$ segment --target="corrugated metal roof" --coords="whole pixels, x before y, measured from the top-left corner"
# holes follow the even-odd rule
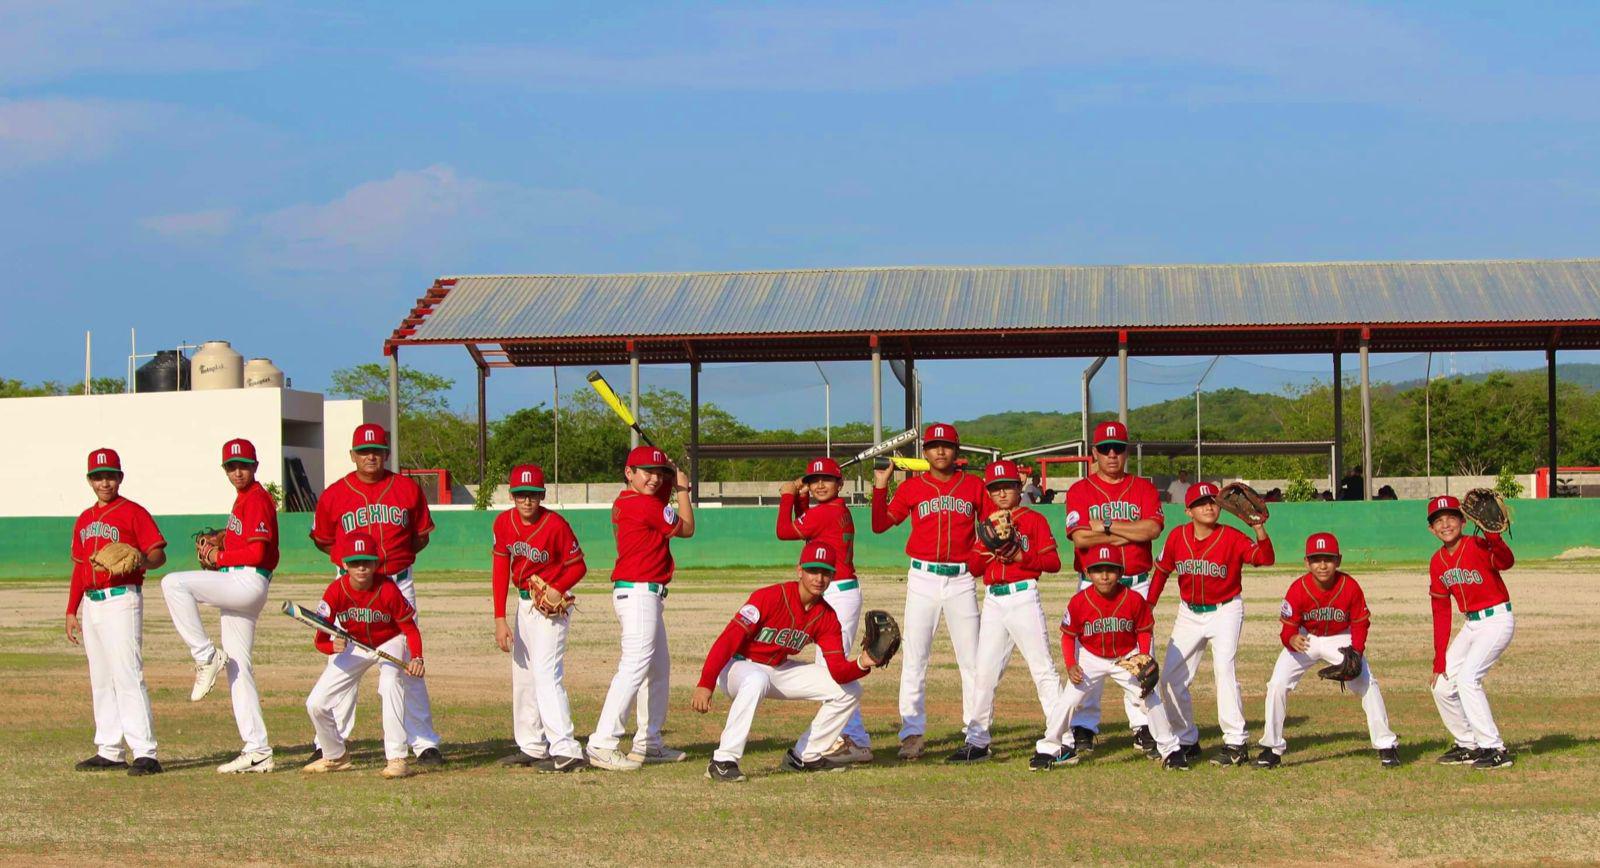
[[[582,275],[465,276],[441,279],[443,297],[415,312],[395,335],[398,342],[501,342],[635,337],[1071,329],[1120,329],[1422,323],[1545,323],[1600,321],[1600,259],[1540,261],[1361,262],[1296,264],[1008,267],[905,267],[743,272]]]

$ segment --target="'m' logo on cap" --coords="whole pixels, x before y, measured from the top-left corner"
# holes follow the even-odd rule
[[[1448,501],[1444,498],[1440,498],[1436,503],[1436,508],[1443,508],[1448,505]]]
[[[1099,557],[1106,558],[1111,556],[1111,549],[1104,547],[1101,548]]]
[[[819,472],[823,470],[823,465],[821,461],[817,461],[812,463],[812,470],[815,472]]]
[[[1316,548],[1321,549],[1325,549],[1327,546],[1327,542],[1325,538],[1318,538],[1316,541]]]
[[[97,463],[102,463],[106,461],[106,456],[103,452],[97,454],[95,459]]]
[[[826,549],[820,547],[814,550],[813,557],[819,559],[825,558],[827,553]]]
[[[235,443],[231,444],[230,453],[236,455],[241,454],[242,448],[240,444]]]
[[[364,432],[364,439],[368,442],[372,442],[375,438],[375,431],[369,429]]]
[[[532,482],[532,474],[528,471],[524,471],[522,474],[522,481],[527,482]]]
[[[359,552],[364,551],[367,543],[363,540],[358,539],[353,541],[352,547],[354,551]]]

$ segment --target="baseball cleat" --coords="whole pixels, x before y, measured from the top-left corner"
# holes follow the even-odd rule
[[[1401,762],[1396,748],[1387,748],[1378,750],[1378,754],[1381,766],[1385,768],[1396,768],[1400,766]]]
[[[1240,745],[1226,745],[1212,757],[1211,763],[1223,767],[1245,765],[1248,761],[1248,751],[1246,746]]]
[[[804,760],[791,748],[786,751],[785,756],[780,767],[785,771],[802,772],[844,771],[849,769],[851,763],[838,761],[822,756],[812,760]]]
[[[1096,732],[1085,727],[1073,726],[1071,730],[1074,746],[1077,752],[1081,754],[1093,753],[1095,748]]]
[[[233,760],[218,767],[217,772],[224,774],[251,773],[267,773],[273,771],[275,766],[273,756],[270,752],[247,752],[241,754]]]
[[[75,764],[75,771],[99,771],[127,769],[129,765],[124,761],[107,759],[98,754],[96,754]]]
[[[1175,750],[1164,759],[1162,765],[1165,770],[1172,771],[1186,771],[1192,769],[1186,758],[1182,750]]]
[[[746,778],[735,761],[718,761],[713,759],[708,764],[705,777],[713,782],[724,783],[744,782]]]
[[[599,768],[612,771],[634,771],[642,768],[642,762],[636,760],[616,749],[597,748],[590,746],[585,749],[585,756],[590,764]]]
[[[219,647],[215,647],[211,658],[207,663],[197,664],[194,684],[191,691],[190,702],[200,701],[212,690],[220,674],[225,670],[228,659],[227,654]]]
[[[1488,770],[1509,767],[1514,763],[1510,754],[1503,749],[1481,749],[1478,757],[1472,764],[1473,769]]]
[[[549,757],[536,757],[519,750],[511,754],[502,757],[497,761],[499,765],[509,767],[531,767],[542,761],[547,761]]]
[[[323,755],[322,748],[313,746],[315,747],[307,762],[309,764],[322,759]]]
[[[897,756],[902,760],[915,760],[921,758],[925,749],[925,737],[919,733],[903,738]]]
[[[1192,761],[1197,760],[1201,757],[1202,753],[1201,749],[1198,743],[1193,744],[1180,744],[1180,748],[1183,752],[1186,759]]]
[[[407,760],[403,758],[387,760],[385,767],[380,772],[381,777],[388,779],[398,779],[411,776],[413,773]]]
[[[444,765],[445,761],[440,750],[436,747],[429,747],[420,752],[415,761],[418,766],[427,769],[433,769],[438,768]]]
[[[1265,769],[1270,769],[1278,767],[1281,763],[1281,758],[1280,754],[1268,748],[1263,748],[1258,755],[1253,764],[1256,768]]]
[[[533,766],[541,773],[573,773],[589,768],[589,763],[582,757],[553,756],[539,761]]]
[[[628,758],[644,764],[656,764],[681,762],[687,759],[687,753],[683,751],[664,746],[657,746],[643,752],[636,746],[627,754]]]
[[[1469,748],[1459,745],[1453,745],[1449,750],[1437,758],[1436,763],[1444,765],[1454,765],[1473,764],[1477,758],[1478,752],[1475,748]]]
[[[948,756],[945,761],[948,764],[958,764],[984,761],[990,758],[992,752],[988,746],[979,746],[971,743],[967,743]]]
[[[869,746],[856,744],[849,736],[843,736],[827,751],[823,755],[836,761],[852,763],[870,763],[874,761],[874,756]]]
[[[1135,729],[1133,737],[1133,743],[1136,748],[1141,750],[1150,758],[1160,760],[1161,756],[1154,738],[1148,726],[1141,726]]]
[[[165,771],[155,757],[140,757],[133,760],[127,772],[130,776],[139,776],[159,774]]]
[[[1076,764],[1077,758],[1075,751],[1070,747],[1063,747],[1058,753],[1054,754],[1043,752],[1036,752],[1030,760],[1028,766],[1030,771],[1046,771],[1064,765]]]
[[[306,774],[323,774],[350,770],[352,765],[347,755],[334,758],[321,757],[300,768],[300,772]]]

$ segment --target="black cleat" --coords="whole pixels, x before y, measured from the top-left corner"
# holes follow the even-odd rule
[[[1148,726],[1141,726],[1134,730],[1133,743],[1136,748],[1142,750],[1148,758],[1157,759],[1161,758],[1158,747]]]
[[[534,762],[534,768],[541,773],[569,773],[578,772],[590,768],[588,761],[583,757],[554,756]]]
[[[1436,759],[1436,763],[1444,765],[1458,765],[1471,764],[1477,759],[1478,753],[1476,749],[1464,747],[1459,745],[1454,745],[1446,752]]]
[[[1396,748],[1387,748],[1378,750],[1378,755],[1382,768],[1396,768],[1400,766],[1401,762]]]
[[[124,769],[128,769],[128,764],[123,761],[113,761],[96,754],[74,765],[76,771],[100,771]]]
[[[1164,769],[1170,771],[1189,771],[1191,767],[1186,758],[1183,751],[1179,750],[1175,750],[1165,758],[1162,764]]]
[[[127,773],[131,776],[139,776],[159,774],[164,771],[159,762],[153,757],[140,757],[135,759],[129,767]]]
[[[319,747],[315,747],[306,764],[308,765],[314,763],[323,758],[323,750]]]
[[[705,777],[713,782],[726,783],[744,782],[747,778],[741,771],[737,763],[733,761],[718,761],[713,759],[708,764]]]
[[[497,761],[499,765],[507,767],[535,767],[541,763],[548,762],[551,757],[535,757],[519,750],[513,753],[503,757]]]
[[[1196,761],[1201,758],[1202,752],[1198,743],[1193,744],[1180,744],[1180,748],[1183,752],[1186,759],[1192,761]]]
[[[1472,764],[1473,769],[1488,770],[1509,767],[1514,764],[1511,755],[1503,749],[1481,749],[1477,758]]]
[[[441,767],[445,762],[441,752],[437,747],[431,747],[422,751],[417,757],[415,761],[418,766],[431,769]]]
[[[1071,730],[1075,750],[1080,754],[1094,753],[1096,732],[1085,727],[1073,726]]]
[[[1270,769],[1277,768],[1281,763],[1281,755],[1268,748],[1263,748],[1258,755],[1253,764],[1256,768],[1263,769]]]
[[[991,757],[991,749],[987,746],[978,746],[970,743],[966,743],[947,757],[945,761],[949,764],[955,764],[985,761]]]
[[[1047,771],[1053,768],[1056,762],[1057,755],[1041,752],[1036,752],[1029,761],[1028,767],[1030,771]]]
[[[1224,767],[1244,765],[1248,763],[1248,751],[1245,745],[1226,745],[1211,758],[1211,764]]]
[[[825,756],[809,761],[802,760],[791,747],[786,753],[781,766],[782,770],[797,772],[821,772],[844,771],[849,769],[851,762],[834,760]]]

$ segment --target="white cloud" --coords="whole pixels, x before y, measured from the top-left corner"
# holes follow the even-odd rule
[[[169,109],[154,104],[97,100],[44,98],[23,100],[0,100],[0,170],[53,161],[91,159],[103,155],[129,135],[154,128],[171,113]]]
[[[227,70],[249,68],[261,62],[264,51],[255,43],[214,33],[202,37],[195,32],[215,14],[229,12],[243,5],[238,2],[189,2],[183,0],[0,0],[0,88],[62,79],[80,73],[104,72],[163,74],[203,70]]]
[[[219,208],[161,215],[148,216],[137,220],[140,227],[171,239],[219,238],[228,234],[234,229],[238,213],[234,208]]]

